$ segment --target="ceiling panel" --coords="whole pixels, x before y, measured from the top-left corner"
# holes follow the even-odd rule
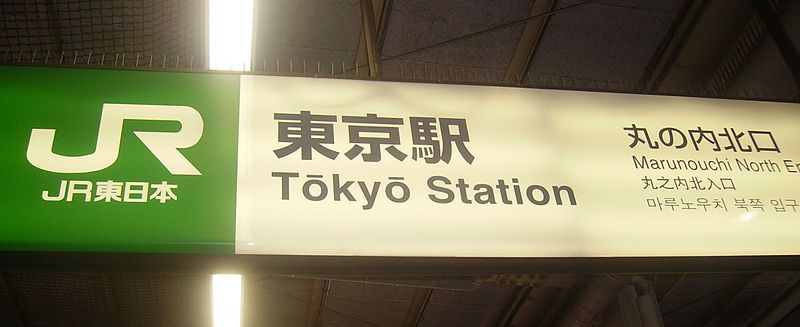
[[[23,322],[16,302],[16,297],[12,295],[11,290],[6,285],[6,278],[4,274],[0,276],[0,326],[23,326]]]
[[[296,64],[295,68],[301,69],[303,60],[310,66],[316,67],[316,61],[321,61],[322,68],[329,67],[332,61],[338,69],[343,61],[351,68],[355,60],[355,54],[361,30],[360,6],[358,0],[294,0],[292,1],[259,1],[256,16],[256,29],[254,39],[256,70],[262,70],[265,60],[269,70],[274,70],[277,61],[281,61],[282,71],[288,71],[290,59]]]
[[[607,81],[625,83],[637,83],[670,26],[683,0],[658,1],[610,0],[595,2],[552,16],[532,63],[531,74],[537,74],[598,81]],[[563,0],[558,2],[559,8],[582,2],[578,0]]]
[[[314,281],[310,279],[296,278],[274,277],[263,275],[246,275],[243,281],[243,320],[246,326],[301,326],[306,324],[313,289]]]
[[[351,282],[333,281],[326,298],[323,322],[322,326],[402,326],[404,319],[409,308],[413,297],[416,292],[416,288]]]
[[[796,83],[788,67],[774,41],[767,35],[760,47],[756,49],[750,62],[742,71],[729,90],[729,94],[738,94],[747,95],[755,92],[782,98],[791,98],[800,93],[800,88]],[[788,1],[781,20],[795,47],[800,46],[800,1]]]
[[[145,0],[139,1],[119,0],[92,1],[88,0],[10,0],[0,3],[0,51],[14,53],[25,52],[25,58],[30,58],[33,51],[37,51],[41,59],[51,52],[50,59],[60,58],[62,50],[66,58],[77,58],[82,62],[87,61],[89,52],[93,53],[96,62],[102,54],[127,54],[129,58],[154,54],[159,57],[166,56],[176,63],[176,56],[182,56],[184,63],[192,62],[192,67],[200,67],[204,65],[206,41],[204,1],[187,0]]]
[[[800,277],[800,274],[793,272],[769,272],[759,274],[752,279],[733,296],[729,298],[725,306],[718,311],[713,317],[707,321],[706,327],[721,327],[748,326],[748,320],[752,317],[758,316],[761,311],[770,305],[773,301],[781,296],[795,284]]]
[[[10,274],[7,280],[12,292],[16,294],[19,305],[22,310],[27,324],[35,326],[102,326],[110,321],[114,321],[118,319],[108,304],[111,303],[108,295],[109,285],[105,284],[101,274],[60,274],[36,273]]]
[[[491,326],[497,323],[514,290],[513,286],[507,285],[483,284],[480,288],[474,291],[451,291],[435,290],[432,294],[422,317],[421,326]]]
[[[532,2],[528,0],[514,0],[498,2],[473,0],[463,1],[396,0],[393,5],[389,20],[383,52],[384,57],[390,57],[499,25],[524,18],[528,15]],[[434,63],[444,65],[454,65],[460,68],[471,67],[490,69],[506,69],[524,25],[520,24],[510,28],[484,34],[474,38],[462,40],[407,56],[402,58],[413,63]],[[389,60],[384,62],[386,74],[397,75],[399,70],[399,60]]]
[[[731,300],[733,294],[737,294],[744,286],[743,282],[749,279],[751,275],[730,273],[728,274],[696,274],[688,275],[678,282],[668,296],[662,299],[659,304],[665,326],[692,326],[703,325],[711,320],[718,310],[722,310],[725,304]]]
[[[112,302],[105,304],[118,312],[119,319],[126,326],[185,326],[189,325],[202,326],[210,320],[211,316],[210,293],[210,275],[200,274],[105,274],[103,278],[110,287]]]

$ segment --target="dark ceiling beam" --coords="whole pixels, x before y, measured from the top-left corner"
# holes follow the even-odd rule
[[[796,86],[800,89],[800,55],[797,50],[791,39],[784,28],[778,15],[773,8],[769,0],[751,0],[751,3],[765,25],[767,30],[778,48],[792,75],[795,81]]]
[[[501,327],[511,326],[513,320],[523,303],[527,300],[532,288],[523,286],[516,286],[514,291],[510,298],[509,302],[505,307],[499,321],[497,322],[496,326]]]
[[[657,275],[658,279],[654,278],[653,279],[659,282],[654,282],[653,287],[657,297],[659,304],[666,298],[670,296],[680,283],[680,282],[686,278],[686,274],[678,274],[674,275],[662,274],[661,275]]]
[[[382,50],[385,39],[386,29],[388,25],[389,15],[391,11],[392,0],[360,0],[362,23],[361,33],[356,51],[356,64],[361,67],[369,68],[368,73],[370,77],[377,77],[381,76],[381,62]],[[360,70],[366,76],[367,70]]]
[[[370,276],[377,278],[396,278],[400,269],[404,275],[431,278],[442,278],[467,275],[484,276],[503,274],[517,274],[536,271],[542,274],[597,274],[624,271],[628,273],[648,273],[659,270],[664,273],[689,271],[696,272],[743,271],[797,271],[800,266],[800,256],[663,257],[619,258],[612,257],[604,258],[579,257],[561,258],[466,258],[448,257],[434,258],[412,257],[339,257],[315,255],[250,255],[204,254],[106,253],[30,252],[0,251],[0,270],[99,272],[124,272],[132,270],[155,273],[204,273],[210,271],[235,269],[243,273],[255,273],[275,275],[301,275]]]
[[[746,288],[746,286],[759,274],[743,274],[728,286],[718,295],[716,300],[704,309],[699,315],[698,320],[705,326],[714,326],[714,318],[720,313],[740,295]]]
[[[325,304],[330,286],[330,280],[325,280],[315,279],[313,285],[311,297],[306,320],[306,327],[316,327],[321,326],[324,314]]]
[[[553,10],[556,4],[556,0],[534,0],[531,8],[529,17],[543,16],[539,19],[530,20],[525,24],[521,35],[511,59],[505,75],[505,81],[519,85],[523,82],[529,70],[538,47],[546,29],[550,16],[544,14]]]
[[[694,27],[698,18],[705,7],[707,0],[688,0],[684,6],[676,17],[666,35],[660,43],[639,81],[639,84],[643,91],[653,92],[658,91],[659,86],[675,62],[675,58],[679,55],[686,41],[687,37]]]
[[[554,326],[562,315],[568,308],[571,301],[573,300],[577,293],[577,287],[571,287],[569,288],[564,288],[560,289],[558,294],[555,300],[550,308],[547,313],[539,324],[540,327]]]
[[[754,54],[765,39],[764,26],[763,22],[755,14],[745,26],[737,39],[733,44],[721,61],[713,75],[709,78],[708,87],[718,94],[723,94],[728,90],[729,86],[741,73],[744,69],[752,60]]]
[[[585,284],[585,277],[573,275],[553,274],[555,275],[497,275],[490,277],[489,281],[493,280],[499,284],[517,284],[497,321],[493,324],[498,327],[517,326],[553,326],[561,315],[567,308],[577,289],[577,284]]]
[[[423,276],[403,277],[386,278],[384,277],[358,276],[336,276],[318,275],[314,277],[305,277],[313,279],[327,279],[333,281],[353,282],[357,283],[383,285],[398,287],[423,288],[427,288],[451,291],[474,291],[480,288],[481,281],[476,280],[470,277],[457,276],[449,277],[435,277],[427,278]]]
[[[800,281],[800,272],[782,272],[781,274],[790,275],[782,285],[776,286],[776,291],[771,294],[767,299],[761,301],[760,308],[744,320],[741,322],[741,326],[753,326],[755,321],[757,321],[766,315],[766,313],[770,311],[779,303],[799,285]]]
[[[419,326],[423,318],[425,309],[429,301],[433,290],[429,288],[418,288],[415,293],[413,297],[405,318],[403,322],[402,326],[407,327],[415,327]]]
[[[800,305],[800,285],[796,285],[792,291],[782,299],[780,303],[776,304],[772,307],[772,310],[767,313],[751,326],[758,327],[766,327],[775,326],[796,308]]]

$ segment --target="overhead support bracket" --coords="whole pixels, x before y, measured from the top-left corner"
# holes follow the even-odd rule
[[[307,327],[317,327],[322,325],[324,315],[325,305],[330,286],[330,281],[318,279],[314,281],[310,304],[308,310],[306,324]]]
[[[765,327],[774,326],[781,322],[782,320],[800,305],[800,286],[796,286],[779,304],[773,306],[772,310],[762,317],[759,321],[752,325],[756,327]]]
[[[696,23],[697,19],[705,7],[707,0],[689,0],[681,10],[647,66],[639,82],[643,91],[648,91],[653,92],[658,91],[660,83],[665,79],[671,68],[675,63],[675,59],[681,52],[687,38]]]
[[[370,77],[376,78],[382,76],[381,67],[382,45],[385,33],[385,29],[389,11],[391,4],[391,0],[360,0],[362,23],[362,33],[356,55],[357,66],[362,64],[365,60],[368,64]],[[377,7],[380,11],[376,12],[374,7]]]
[[[533,288],[529,287],[517,286],[514,291],[514,293],[511,300],[502,314],[501,318],[496,326],[501,327],[511,326],[513,320],[523,304],[528,298]]]
[[[505,77],[505,81],[520,85],[524,80],[529,70],[538,47],[550,18],[550,16],[545,14],[542,18],[530,20],[525,24],[521,35],[509,64]],[[535,0],[532,5],[529,17],[534,17],[542,15],[553,10],[556,2],[555,0]]]
[[[412,300],[412,302],[408,310],[402,326],[407,327],[415,327],[419,326],[423,318],[425,309],[429,301],[433,290],[429,288],[428,289],[422,288],[418,288]]]
[[[780,52],[790,71],[794,79],[797,88],[800,89],[800,55],[788,34],[784,28],[779,17],[768,0],[750,0],[753,6],[769,32],[769,33]]]

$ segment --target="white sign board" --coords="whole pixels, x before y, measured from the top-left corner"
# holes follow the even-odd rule
[[[236,243],[236,253],[312,255],[520,257],[712,256],[800,254],[800,106],[794,104],[530,89],[259,76],[241,76]]]

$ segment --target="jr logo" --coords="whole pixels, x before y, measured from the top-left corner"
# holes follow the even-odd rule
[[[187,148],[196,144],[203,134],[203,120],[199,113],[193,108],[186,106],[116,104],[104,104],[94,153],[78,156],[63,156],[52,152],[55,135],[55,129],[33,129],[27,151],[27,158],[30,163],[43,170],[59,173],[82,173],[98,171],[107,168],[116,162],[119,152],[124,120],[143,120],[176,121],[182,125],[178,132],[144,132],[138,131],[134,133],[162,164],[174,175],[202,175],[177,149]]]

